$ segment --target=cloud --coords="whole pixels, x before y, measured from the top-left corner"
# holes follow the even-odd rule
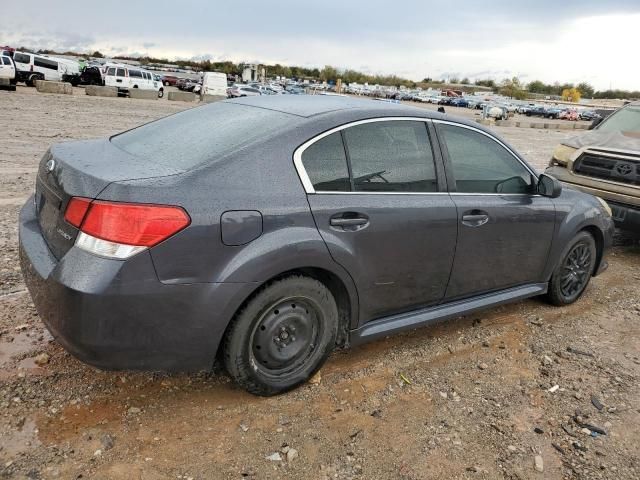
[[[640,88],[640,65],[629,57],[630,46],[637,43],[634,33],[640,21],[640,3],[636,0],[602,0],[516,2],[509,0],[494,0],[489,4],[472,0],[459,0],[452,11],[440,2],[406,0],[398,10],[387,1],[377,0],[342,2],[339,8],[320,2],[278,1],[276,6],[250,0],[229,4],[199,0],[185,0],[168,8],[157,8],[163,4],[152,0],[99,2],[68,0],[52,8],[50,0],[31,0],[25,3],[10,2],[3,7],[3,16],[12,20],[0,33],[0,44],[83,51],[99,50],[108,55],[134,52],[169,58],[225,60],[321,67],[327,64],[373,73],[398,74],[414,79],[448,76],[500,79],[511,76],[560,82],[587,79],[599,88]]]

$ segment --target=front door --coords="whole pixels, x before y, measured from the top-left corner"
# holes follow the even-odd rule
[[[553,200],[535,193],[537,180],[532,171],[498,140],[483,132],[469,127],[436,121],[439,136],[442,142],[444,155],[448,160],[451,196],[457,208],[459,230],[454,264],[446,296],[449,300],[525,284],[544,282],[542,277],[553,236],[555,221],[555,209]]]
[[[345,128],[325,136],[305,149],[301,157],[301,163],[312,186],[308,192],[308,198],[316,224],[333,258],[349,272],[355,282],[359,298],[360,324],[387,315],[437,303],[444,297],[454,255],[457,231],[456,208],[446,190],[440,159],[434,157],[427,126],[424,121],[376,119]]]

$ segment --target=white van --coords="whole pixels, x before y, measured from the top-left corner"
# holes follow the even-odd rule
[[[140,68],[123,64],[110,64],[106,66],[104,78],[104,86],[117,86],[119,93],[127,93],[131,89],[155,90],[158,94],[158,98],[162,98],[164,94],[164,87],[161,81],[156,79],[152,73]]]
[[[35,86],[35,80],[62,81],[63,75],[69,75],[80,74],[79,65],[77,61],[33,53],[15,51],[13,58],[17,72],[17,76],[18,80],[23,81],[30,86]]]
[[[222,99],[227,97],[227,77],[225,73],[217,72],[205,72],[203,77],[201,90],[200,92],[202,96],[206,95],[211,96],[218,96]]]

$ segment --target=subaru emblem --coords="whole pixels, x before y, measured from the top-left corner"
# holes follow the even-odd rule
[[[48,173],[52,172],[54,170],[55,166],[55,160],[51,159],[46,163],[46,168]]]

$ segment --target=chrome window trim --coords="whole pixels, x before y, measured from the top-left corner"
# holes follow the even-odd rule
[[[326,191],[316,192],[310,179],[302,162],[302,155],[307,148],[316,142],[332,134],[351,127],[369,123],[392,121],[418,121],[426,124],[432,119],[424,117],[376,117],[352,122],[335,127],[312,138],[304,143],[296,149],[293,156],[294,164],[300,179],[307,194],[361,194],[378,195],[382,194],[391,195],[436,195],[447,194],[447,192],[355,192],[351,191],[335,192],[330,192]],[[432,149],[433,143],[429,138]]]
[[[538,178],[538,173],[534,171],[525,163],[505,144],[490,134],[472,126],[466,125],[460,123],[423,117],[378,117],[369,119],[359,120],[335,127],[320,134],[310,139],[298,147],[294,152],[293,158],[295,167],[304,189],[307,194],[319,194],[336,195],[340,194],[355,195],[451,195],[460,196],[464,195],[483,196],[519,196],[538,197],[542,195],[538,194],[514,193],[483,193],[461,192],[373,192],[360,191],[358,192],[350,191],[326,191],[316,192],[310,179],[302,162],[302,155],[307,148],[316,142],[332,134],[354,126],[370,123],[388,121],[417,121],[425,123],[430,122],[442,124],[446,124],[471,130],[483,134],[500,145],[506,150],[528,171],[536,178]],[[433,144],[430,140],[433,149]]]
[[[326,194],[331,195],[346,194],[353,195],[449,195],[449,192],[401,192],[385,191],[381,192],[371,191],[322,191],[320,192],[312,192],[313,194],[318,195],[322,195]]]

